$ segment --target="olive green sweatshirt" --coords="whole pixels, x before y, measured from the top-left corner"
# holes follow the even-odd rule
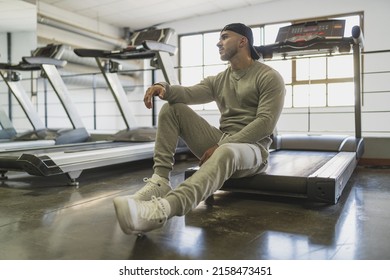
[[[198,104],[202,104],[215,101],[221,114],[220,119],[220,130],[225,133],[218,144],[219,145],[226,143],[247,143],[258,144],[262,151],[262,156],[265,161],[268,157],[268,150],[271,143],[270,136],[273,132],[283,107],[285,94],[285,87],[284,82],[280,74],[269,66],[258,61],[253,61],[252,65],[245,69],[234,71],[229,67],[224,71],[215,76],[211,76],[206,78],[198,84],[187,87],[162,83],[166,89],[166,93],[164,99],[171,103],[182,103],[190,105]]]

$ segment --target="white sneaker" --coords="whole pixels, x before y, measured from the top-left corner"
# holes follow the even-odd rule
[[[153,197],[150,201],[135,200],[129,196],[122,196],[120,197],[116,197],[113,202],[119,224],[123,232],[127,234],[138,234],[160,228],[164,226],[169,216],[171,210],[168,201],[165,199]]]
[[[143,178],[144,182],[146,182],[145,186],[138,190],[135,194],[131,195],[131,198],[137,200],[149,201],[150,200],[152,196],[159,197],[164,197],[168,192],[172,190],[170,183],[167,179],[163,178],[156,174],[153,174],[151,178]]]

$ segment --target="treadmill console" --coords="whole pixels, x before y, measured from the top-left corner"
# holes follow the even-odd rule
[[[280,28],[276,39],[276,43],[285,42],[290,41],[288,42],[308,41],[317,38],[332,39],[330,38],[339,39],[344,36],[345,24],[345,20],[327,20],[325,21],[321,21],[302,23],[292,25]]]
[[[49,45],[42,47],[40,47],[36,49],[32,52],[32,56],[35,57],[44,57],[49,58],[60,59],[63,54],[65,50],[65,46],[60,44],[49,44]]]
[[[171,37],[174,32],[173,29],[167,28],[163,29],[154,29],[139,31],[133,33],[130,39],[129,45],[136,46],[142,45],[144,41],[149,40],[149,41],[153,41],[161,43],[168,43]]]
[[[176,53],[176,47],[167,43],[170,39],[173,33],[174,35],[174,30],[169,28],[163,29],[153,29],[138,31],[132,34],[129,40],[129,44],[127,48],[116,50],[85,49],[74,49],[74,51],[78,56],[83,57],[89,57],[115,59],[119,59],[123,60],[130,59],[148,59],[155,58],[157,52],[164,52],[173,55]]]
[[[65,66],[67,62],[63,60],[60,59],[63,54],[65,50],[65,45],[59,44],[49,44],[49,45],[35,49],[30,57],[24,57],[22,58],[23,62],[32,65],[53,65],[57,67],[63,67]]]
[[[275,53],[283,57],[291,56],[315,54],[327,53],[329,54],[337,52],[344,53],[351,51],[352,37],[344,37],[345,25],[345,20],[325,20],[323,21],[301,23],[283,27],[280,28],[275,43],[273,44],[255,47],[258,53],[261,54],[264,59],[271,59]]]

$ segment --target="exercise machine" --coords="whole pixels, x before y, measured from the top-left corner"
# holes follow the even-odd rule
[[[227,180],[222,188],[223,190],[281,196],[304,198],[310,201],[332,204],[336,204],[343,192],[358,162],[364,151],[364,141],[361,135],[361,115],[360,50],[363,46],[363,34],[359,26],[352,27],[352,37],[344,37],[345,21],[339,20],[324,21],[305,23],[288,26],[280,29],[275,44],[257,47],[256,48],[263,58],[270,59],[276,56],[284,58],[316,53],[333,54],[339,52],[343,53],[352,51],[354,63],[355,110],[355,136],[341,135],[273,135],[273,144],[269,159],[269,167],[265,172],[248,178],[232,179]],[[197,168],[191,168],[184,173],[186,178],[196,172]]]
[[[83,170],[144,159],[152,158],[154,151],[154,134],[150,134],[147,129],[146,137],[142,130],[135,137],[132,132],[137,129],[136,124],[134,129],[129,126],[135,122],[128,115],[128,125],[129,129],[111,141],[107,141],[62,145],[50,147],[16,151],[4,153],[0,153],[0,173],[4,174],[9,170],[22,171],[32,175],[43,176],[50,176],[64,174],[69,178],[69,185],[78,185],[77,179]],[[88,50],[79,50],[77,53],[83,56],[92,56],[97,57],[104,56],[112,58],[112,56],[123,59],[153,59],[155,67],[167,69],[166,64],[172,65],[171,71],[169,73],[170,80],[165,76],[169,82],[178,81],[174,77],[173,66],[171,62],[167,62],[167,57],[165,53],[170,53],[175,48],[150,40],[146,42],[146,35],[140,32],[133,35],[134,39],[138,38],[141,41],[134,40],[134,44],[141,42],[138,46],[136,45],[122,50],[114,51]],[[127,101],[123,89],[119,82],[117,75],[114,71],[107,71],[105,76],[109,83],[112,93],[117,94],[116,101],[121,106],[123,115],[128,114]],[[154,30],[153,34],[160,34],[159,38],[165,34],[165,30]],[[111,67],[116,64],[111,62]],[[100,58],[96,60],[100,63]],[[119,90],[112,90],[114,88]]]
[[[178,84],[174,69],[173,63],[170,57],[176,53],[176,47],[167,43],[174,32],[172,29],[167,28],[165,29],[155,29],[137,32],[132,35],[129,46],[124,49],[111,51],[91,49],[75,49],[74,51],[78,56],[83,57],[94,58],[100,70],[103,75],[110,90],[118,106],[126,125],[126,129],[120,131],[113,136],[113,139],[117,141],[155,141],[156,128],[152,127],[138,127],[134,117],[131,113],[131,109],[128,103],[126,94],[121,84],[118,74],[121,67],[119,60],[149,59],[154,72],[155,69],[161,69],[166,82],[170,84]],[[152,117],[154,119],[154,110]]]
[[[27,117],[33,128],[33,130],[14,137],[12,142],[1,144],[0,149],[8,149],[27,147],[48,146],[56,144],[67,144],[87,141],[89,138],[89,134],[85,128],[81,119],[74,105],[70,100],[66,87],[58,72],[57,67],[64,67],[66,62],[55,57],[60,57],[63,51],[63,46],[57,45],[49,45],[45,47],[38,48],[33,52],[31,57],[23,57],[23,61],[16,65],[4,63],[0,63],[0,74]],[[42,71],[42,74],[48,79],[60,101],[73,127],[69,128],[51,129],[47,128],[39,116],[21,83],[20,71]]]
[[[4,112],[3,108],[0,108],[0,143],[4,141],[8,141],[14,137],[15,137],[17,133],[11,121],[8,117],[6,113]]]

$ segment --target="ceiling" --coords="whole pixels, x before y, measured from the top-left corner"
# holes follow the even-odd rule
[[[119,27],[128,27],[134,30],[142,29],[160,24],[187,18],[195,17],[207,14],[211,14],[268,2],[277,0],[178,0],[24,0],[32,3],[36,2],[38,11],[40,3],[48,4],[61,9]],[[14,2],[16,0],[5,0]]]

